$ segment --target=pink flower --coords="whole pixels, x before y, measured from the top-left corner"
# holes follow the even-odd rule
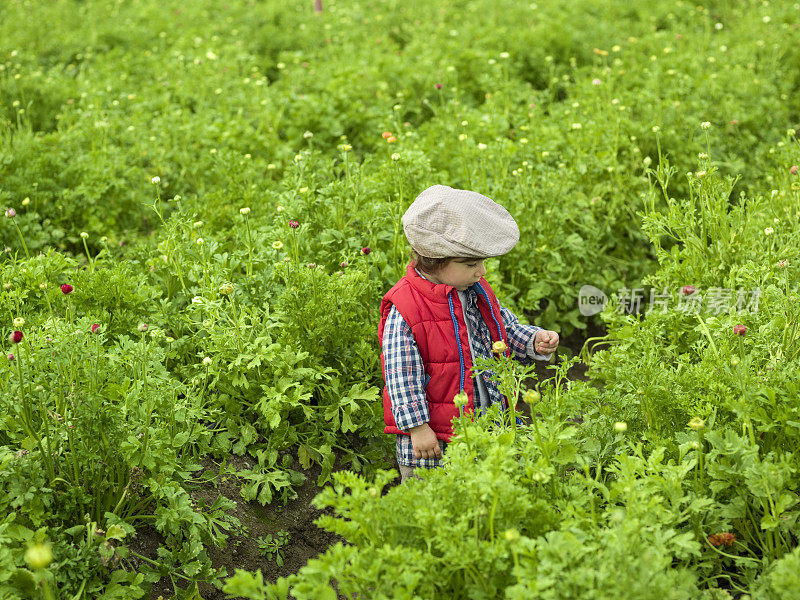
[[[733,127],[734,126],[738,124],[738,120],[734,119],[730,121],[730,123]]]
[[[371,250],[369,247],[363,247],[360,252],[361,252],[362,255],[366,255],[370,254]]]
[[[385,139],[387,139],[392,136],[392,133],[389,131],[385,131],[382,133],[382,137]]]
[[[747,326],[739,324],[741,325],[738,325],[734,326],[733,330],[734,334],[744,336],[747,330]]]
[[[14,218],[16,215],[16,211],[12,208],[10,208],[5,211],[5,217],[8,218]]]
[[[595,78],[591,81],[593,85],[598,86],[602,84],[602,82],[599,78]]]
[[[8,361],[10,361],[10,362],[15,360],[15,355],[11,353],[10,352],[7,356]]]
[[[91,326],[91,332],[94,334],[98,334],[100,331],[100,325],[96,323]]]
[[[300,225],[300,223],[298,221],[294,220],[290,220],[288,223],[289,227],[293,229],[297,229]]]
[[[346,262],[345,263],[344,261],[340,263],[340,267],[343,268],[347,267]]]
[[[66,295],[70,294],[73,290],[73,286],[69,284],[62,284],[61,289],[62,293]]]
[[[13,332],[9,334],[8,338],[10,342],[15,343],[15,344],[20,343],[23,338],[23,333],[20,331],[13,331]]]
[[[694,286],[690,285],[685,285],[687,286],[683,286],[682,291],[683,294],[688,296],[689,295],[693,294],[696,290]]]
[[[438,84],[435,84],[436,89],[439,90],[442,88],[442,84],[440,83],[436,83]]]
[[[800,170],[800,166],[799,168],[798,165],[793,165],[789,170],[792,175],[797,175]]]

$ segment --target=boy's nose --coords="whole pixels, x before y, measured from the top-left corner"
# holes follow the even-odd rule
[[[478,268],[476,274],[483,278],[487,272],[485,266],[482,262]]]

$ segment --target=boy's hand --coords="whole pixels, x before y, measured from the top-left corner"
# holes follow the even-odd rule
[[[442,451],[435,433],[427,423],[426,423],[409,429],[414,453],[416,459],[431,459],[435,458],[442,459]]]
[[[534,350],[539,354],[550,354],[556,350],[559,344],[559,336],[557,332],[548,330],[540,330],[536,332],[534,340]]]

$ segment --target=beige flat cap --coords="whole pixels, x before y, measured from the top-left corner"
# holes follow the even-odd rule
[[[419,255],[431,258],[462,257],[486,258],[505,254],[513,248],[519,239],[519,229],[515,221],[506,209],[489,198],[473,191],[457,189],[442,185],[434,185],[421,192],[402,217],[404,232],[411,246]]]

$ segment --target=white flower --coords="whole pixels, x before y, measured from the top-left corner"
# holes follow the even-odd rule
[[[645,168],[647,168],[651,165],[652,161],[651,157],[648,156],[643,159],[643,164]]]
[[[248,215],[250,212],[250,208],[248,207],[243,207],[239,211],[241,215]]]
[[[709,130],[711,127],[711,123],[707,121],[703,122],[700,125],[703,130]]]
[[[205,301],[204,300],[201,296],[196,296],[192,298],[191,303],[194,304],[201,304]]]
[[[705,170],[700,170],[702,171],[697,171],[695,175],[697,178],[701,178],[705,177],[707,173],[706,172]]]
[[[467,134],[461,133],[463,134],[459,134],[459,139],[460,141],[464,141],[468,138]]]
[[[294,162],[297,163],[301,162],[303,160],[303,156],[301,154],[297,154],[294,158]]]
[[[25,324],[25,320],[21,317],[18,317],[13,320],[13,325],[16,327],[21,327]]]
[[[766,235],[770,235],[774,233],[774,229],[772,227],[768,227],[764,229],[764,234]]]
[[[400,159],[400,154],[398,153],[394,153],[391,155],[391,159],[394,161],[399,161]]]
[[[699,153],[698,156],[699,159],[704,160],[705,160],[709,158],[709,155],[706,153]]]
[[[203,245],[204,243],[204,242],[203,238],[197,238],[196,243],[198,245]]]
[[[483,143],[479,143],[477,146],[477,147],[479,151],[483,151],[487,149],[487,145]]]
[[[197,221],[193,223],[193,228],[198,229],[202,227],[204,223],[202,222],[204,221]]]
[[[152,176],[151,182],[152,184],[157,185],[159,184],[161,180],[159,176],[154,176],[153,178]]]
[[[209,357],[207,356],[202,361],[204,366],[209,366],[212,364],[213,360]]]
[[[582,127],[581,123],[573,123],[570,127],[574,130],[578,130],[582,128]]]
[[[313,137],[314,134],[310,131],[306,131],[302,134],[305,139],[309,139]]]
[[[510,57],[510,53],[508,52],[501,52],[499,56],[500,56],[500,58],[506,59]]]
[[[652,128],[652,132],[654,133],[658,133],[661,131],[659,126],[653,126]]]

